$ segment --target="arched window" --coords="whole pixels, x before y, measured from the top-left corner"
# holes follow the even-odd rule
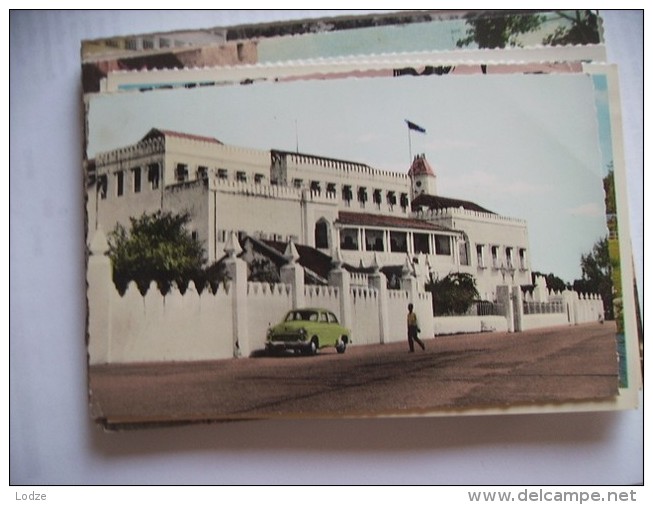
[[[322,219],[315,223],[315,247],[319,249],[329,249],[328,225],[327,221]]]

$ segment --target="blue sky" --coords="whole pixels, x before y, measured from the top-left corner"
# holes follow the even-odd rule
[[[363,162],[381,169],[406,172],[409,164],[406,118],[426,128],[426,134],[412,133],[412,154],[425,153],[438,177],[439,195],[471,200],[500,214],[528,220],[533,270],[554,273],[568,282],[580,277],[580,259],[606,232],[602,185],[606,162],[602,157],[597,119],[606,99],[594,91],[595,78],[582,74],[558,75],[465,75],[391,78],[357,78],[287,82],[121,94],[92,97],[89,109],[89,155],[136,142],[153,126],[215,137],[226,143],[249,147],[295,150],[296,130],[301,152]]]

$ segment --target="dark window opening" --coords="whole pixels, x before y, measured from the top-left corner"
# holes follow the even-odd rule
[[[236,174],[236,180],[239,182],[247,182],[247,176],[246,172],[242,171],[237,171]]]
[[[451,242],[449,236],[441,235],[435,235],[435,247],[437,255],[451,255]]]
[[[256,175],[255,173],[254,180],[255,184],[261,184],[263,181],[265,176],[263,174],[257,173]]]
[[[311,192],[314,192],[318,194],[321,194],[321,186],[319,181],[311,181],[311,185],[310,186]]]
[[[384,246],[383,231],[377,230],[365,230],[365,249],[368,251],[375,251],[384,252]]]
[[[404,232],[398,232],[390,231],[390,252],[398,252],[405,253],[408,251],[407,246],[407,234]]]
[[[343,228],[340,233],[340,246],[342,250],[358,250],[358,230],[353,228]]]
[[[199,166],[197,170],[197,178],[204,181],[208,180],[208,167],[204,166]]]
[[[120,171],[116,173],[116,180],[117,184],[116,189],[116,193],[118,197],[122,196],[124,193],[124,172]]]
[[[158,164],[151,164],[148,168],[148,180],[152,189],[158,189],[160,181],[160,173]]]
[[[315,226],[315,247],[319,249],[329,249],[328,236],[328,226],[327,222],[323,221],[318,221]]]
[[[133,176],[133,187],[134,193],[139,193],[141,190],[141,171],[140,167],[132,170]]]
[[[97,190],[100,197],[100,199],[106,199],[107,197],[108,179],[107,175],[100,175],[97,179]]]
[[[492,266],[495,268],[499,268],[498,253],[498,246],[492,246],[491,248],[492,262]]]
[[[226,180],[228,177],[228,171],[225,169],[218,169],[218,178],[222,180]]]
[[[188,180],[188,166],[185,164],[178,163],[176,168],[175,175],[176,181],[179,182],[184,182]]]
[[[408,197],[407,193],[401,193],[400,199],[400,203],[403,210],[404,210],[408,207],[409,203],[408,201]]]
[[[328,183],[327,186],[327,194],[335,195],[336,193],[336,184],[334,183]]]
[[[413,249],[415,253],[430,254],[429,239],[429,234],[415,233],[413,235]]]
[[[380,209],[380,206],[382,202],[382,190],[378,189],[375,189],[373,193],[373,201],[377,207],[378,208]]]
[[[463,241],[459,242],[459,248],[460,264],[466,266],[470,264],[468,243],[466,241]]]

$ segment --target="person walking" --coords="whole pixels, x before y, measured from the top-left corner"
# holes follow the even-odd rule
[[[414,352],[414,342],[416,342],[420,345],[423,350],[425,350],[425,346],[423,342],[419,339],[418,334],[421,331],[419,327],[417,316],[413,311],[414,306],[411,302],[408,306],[407,323],[407,332],[409,347],[410,352]]]

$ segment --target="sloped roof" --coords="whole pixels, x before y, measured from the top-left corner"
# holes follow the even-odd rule
[[[424,175],[436,176],[431,166],[423,154],[421,155],[417,155],[414,159],[408,173],[409,176]]]
[[[219,145],[223,145],[223,143],[217,139],[212,137],[203,136],[191,134],[170,130],[153,128],[140,140],[145,140],[153,138],[162,137],[173,137],[204,142],[214,143]]]
[[[415,210],[420,207],[427,207],[430,209],[436,209],[461,208],[468,210],[492,214],[496,213],[482,207],[476,203],[464,200],[443,197],[425,194],[419,194],[412,202],[412,208]]]
[[[455,231],[451,229],[440,225],[427,222],[419,219],[398,217],[392,216],[353,212],[343,211],[339,211],[337,222],[344,225],[369,226],[387,228],[403,228],[427,230],[446,231]]]
[[[294,243],[299,255],[298,263],[303,267],[311,272],[316,274],[323,280],[328,279],[328,274],[331,269],[332,258],[329,256],[312,247]],[[266,240],[259,241],[277,251],[282,258],[287,246],[287,242],[282,242]]]

